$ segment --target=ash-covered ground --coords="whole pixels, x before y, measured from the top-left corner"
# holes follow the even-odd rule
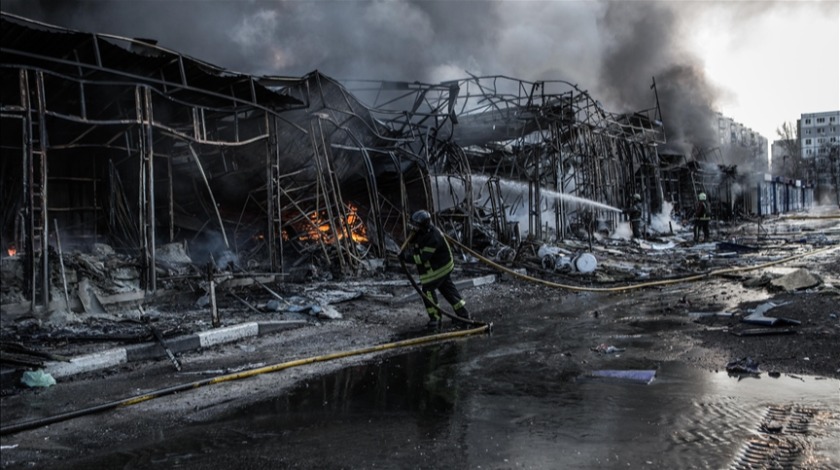
[[[617,350],[626,358],[647,363],[673,362],[708,371],[723,371],[732,362],[749,358],[759,374],[810,375],[840,379],[840,352],[837,339],[840,332],[840,263],[836,245],[840,231],[837,218],[779,219],[763,241],[748,239],[749,226],[729,228],[726,244],[694,244],[677,235],[645,241],[599,241],[591,248],[599,263],[594,273],[547,271],[537,258],[526,259],[513,266],[551,282],[585,289],[577,291],[526,281],[475,262],[461,263],[454,277],[459,281],[496,274],[495,283],[462,289],[476,320],[494,324],[490,338],[483,336],[458,341],[492,341],[492,335],[511,334],[505,325],[528,313],[537,312],[527,328],[539,332],[542,322],[560,321],[565,332],[533,346],[536,355],[549,349],[557,368],[570,376],[609,364]],[[168,358],[135,362],[66,378],[49,388],[26,388],[15,374],[5,374],[0,405],[3,426],[65,413],[225,373],[362,348],[427,334],[425,310],[398,269],[389,269],[357,279],[297,283],[259,282],[216,292],[221,326],[257,321],[300,320],[302,325],[275,333],[177,354],[182,370],[177,372]],[[137,405],[2,436],[2,467],[56,466],[80,448],[87,454],[146,435],[153,429],[168,429],[281,393],[308,379],[355,364],[380,360],[394,350],[311,364],[187,392]],[[149,324],[166,338],[214,329],[203,289],[187,290],[172,282],[174,295],[138,304],[104,305],[105,312],[97,314],[57,312],[45,319],[4,311],[1,333],[4,358],[38,360],[14,347],[62,358],[154,340]],[[743,321],[756,311],[780,320],[774,325]],[[587,242],[564,244],[569,251],[589,250]],[[657,285],[636,289],[627,286],[660,281]],[[27,369],[5,361],[4,368]]]

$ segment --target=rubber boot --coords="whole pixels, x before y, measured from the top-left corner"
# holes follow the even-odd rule
[[[469,312],[466,307],[462,307],[462,308],[454,311],[455,315],[466,320],[471,320],[472,318]],[[457,320],[453,319],[453,323],[459,326],[467,326],[470,324],[461,320]]]

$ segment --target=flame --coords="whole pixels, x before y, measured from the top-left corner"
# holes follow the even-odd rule
[[[325,243],[330,244],[335,242],[334,229],[339,241],[349,237],[356,243],[364,243],[369,241],[364,223],[358,213],[358,208],[349,203],[346,218],[340,222],[338,227],[334,227],[330,224],[329,220],[321,216],[318,212],[314,212],[309,215],[309,219],[311,223],[307,223],[302,233],[296,238],[301,241],[314,241],[319,240]]]
[[[16,255],[17,251],[16,247],[12,244],[13,245],[9,245],[7,249],[8,256],[13,257]]]

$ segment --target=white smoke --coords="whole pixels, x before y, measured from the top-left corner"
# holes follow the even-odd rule
[[[669,234],[672,230],[675,232],[682,229],[682,226],[672,218],[673,204],[666,202],[663,205],[661,212],[652,215],[650,225],[650,230],[657,233],[664,234]]]

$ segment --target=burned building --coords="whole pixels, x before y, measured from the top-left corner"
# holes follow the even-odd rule
[[[596,231],[611,231],[626,218],[621,211],[635,193],[644,197],[646,218],[692,199],[703,171],[687,166],[686,159],[661,152],[667,129],[657,106],[636,112],[611,113],[586,91],[566,81],[527,81],[504,76],[476,76],[435,84],[387,81],[337,81],[316,70],[302,77],[254,76],[234,73],[156,45],[155,41],[68,30],[2,13],[2,160],[2,247],[23,260],[26,298],[32,307],[48,305],[51,299],[51,272],[62,249],[88,249],[100,242],[136,259],[142,290],[154,292],[167,272],[156,257],[161,246],[182,242],[196,265],[285,274],[313,266],[339,274],[357,274],[396,249],[406,234],[406,214],[428,207],[448,234],[476,248],[515,246],[524,236],[549,242]]]

